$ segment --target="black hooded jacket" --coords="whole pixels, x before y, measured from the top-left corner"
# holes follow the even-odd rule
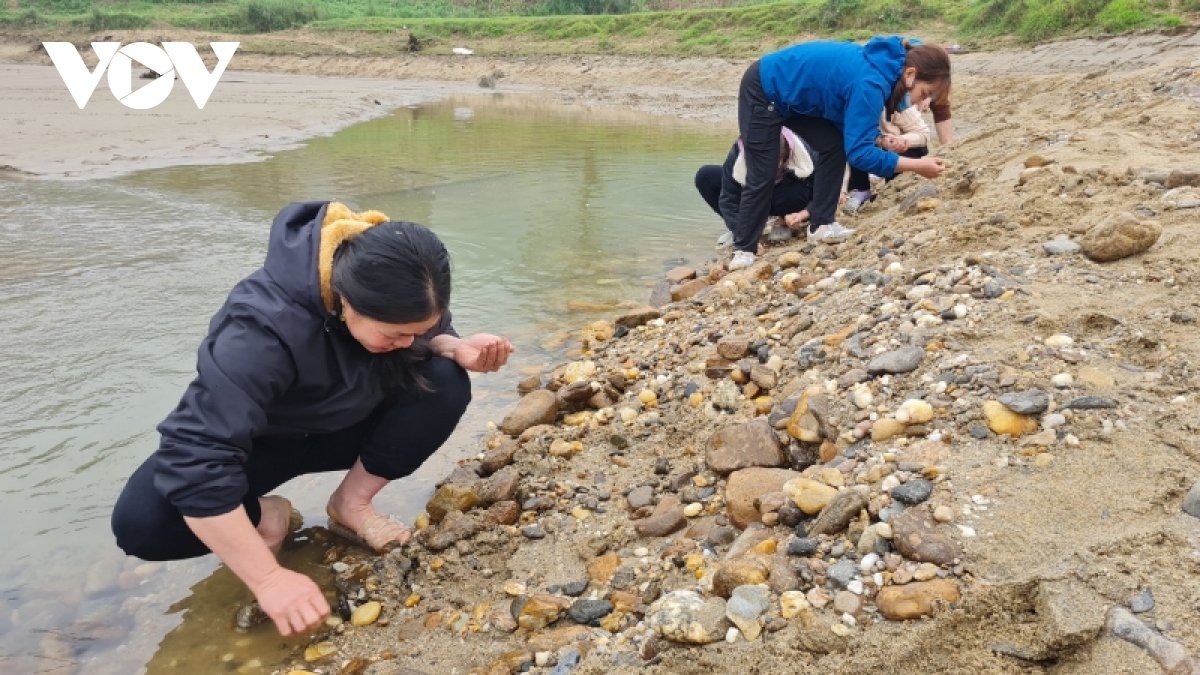
[[[327,202],[307,202],[288,205],[273,219],[265,265],[233,287],[223,307],[215,314],[198,352],[197,374],[174,411],[157,427],[162,437],[157,453],[156,488],[187,517],[207,517],[228,513],[240,505],[249,488],[243,467],[256,437],[326,433],[344,429],[366,418],[395,387],[372,354],[341,328],[322,302],[318,256]],[[454,333],[449,310],[424,338]]]

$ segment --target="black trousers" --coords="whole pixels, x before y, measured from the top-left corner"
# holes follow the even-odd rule
[[[851,191],[869,191],[870,187],[869,174],[866,172],[851,166],[847,189]],[[899,154],[904,157],[919,159],[927,155],[928,151],[927,147],[916,147]],[[894,178],[885,178],[886,182],[890,182]]]
[[[705,165],[698,170],[695,177],[695,186],[702,197],[715,213],[725,218],[727,227],[737,223],[723,215],[721,206],[724,199],[737,203],[740,199],[742,188],[721,165]],[[784,216],[801,211],[808,207],[812,197],[812,180],[802,180],[788,173],[782,181],[774,186],[769,211],[769,216]]]
[[[757,61],[747,69],[740,86],[738,100],[738,124],[746,155],[747,177],[737,210],[734,246],[737,250],[755,252],[767,219],[774,188],[774,178],[777,170],[781,127],[786,126],[802,138],[814,153],[813,195],[810,207],[810,230],[835,221],[846,163],[842,130],[824,118],[805,116],[784,116],[763,90]]]
[[[294,477],[313,473],[348,470],[360,457],[369,473],[392,480],[411,474],[448,439],[471,400],[470,381],[465,371],[451,360],[438,357],[431,359],[426,375],[436,391],[423,397],[401,394],[381,404],[362,422],[336,432],[295,437],[256,437],[244,467],[250,487],[242,503],[256,527],[262,517],[258,499]],[[210,552],[187,525],[179,511],[154,486],[155,456],[151,456],[133,473],[117,501],[111,523],[119,547],[128,554],[145,560],[160,561],[198,557]]]

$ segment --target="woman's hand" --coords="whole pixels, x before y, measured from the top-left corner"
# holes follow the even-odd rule
[[[278,566],[250,588],[262,609],[275,623],[281,636],[303,633],[319,626],[330,614],[329,604],[319,588],[308,576]]]
[[[807,210],[802,210],[798,212],[790,214],[784,216],[784,223],[788,228],[793,230],[798,229],[801,225],[809,219],[810,215]]]
[[[908,150],[909,146],[907,141],[901,137],[889,135],[884,137],[883,145],[885,149],[897,153],[902,153]]]
[[[942,158],[934,157],[927,157],[916,159],[905,157],[901,157],[897,163],[896,168],[897,171],[903,171],[914,172],[926,178],[936,178],[942,175],[945,169],[945,162]]]
[[[461,340],[455,345],[453,353],[453,360],[466,370],[477,372],[494,372],[498,370],[507,362],[509,355],[513,353],[514,348],[508,340],[502,337],[488,334],[477,334]]]

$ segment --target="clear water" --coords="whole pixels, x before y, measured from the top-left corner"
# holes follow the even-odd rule
[[[454,259],[454,320],[461,334],[487,331],[509,336],[519,350],[505,372],[475,378],[476,402],[450,443],[416,475],[387,487],[379,505],[409,520],[420,512],[433,484],[458,459],[478,451],[487,420],[498,420],[514,401],[519,376],[564,360],[573,343],[567,332],[614,313],[619,302],[644,299],[665,268],[709,258],[722,225],[693,190],[692,177],[699,164],[721,162],[731,138],[708,127],[667,119],[554,107],[534,98],[497,95],[463,98],[398,111],[256,164],[163,170],[93,182],[0,181],[0,352],[5,356],[0,375],[0,538],[6,545],[0,560],[0,671],[17,673],[266,672],[299,643],[281,639],[269,625],[244,636],[230,632],[233,612],[249,595],[213,558],[151,566],[126,557],[116,548],[107,525],[111,507],[128,474],[157,446],[156,424],[172,409],[194,371],[195,350],[210,318],[234,283],[261,264],[270,220],[290,200],[336,199],[430,226],[444,239]],[[300,478],[281,489],[307,516],[306,538],[321,535],[323,505],[338,476]],[[287,564],[320,576],[320,565],[303,542],[288,553]]]

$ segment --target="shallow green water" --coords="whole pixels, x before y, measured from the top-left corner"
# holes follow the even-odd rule
[[[187,167],[84,183],[0,182],[0,258],[0,350],[7,366],[0,370],[0,493],[5,516],[0,523],[7,554],[0,559],[0,672],[268,672],[270,664],[293,647],[268,628],[243,637],[229,632],[230,616],[245,591],[210,559],[147,567],[119,553],[109,533],[107,518],[124,479],[156,446],[155,425],[172,409],[193,373],[195,350],[210,317],[233,284],[261,264],[270,219],[289,200],[336,199],[430,226],[444,239],[454,259],[454,320],[460,333],[493,332],[509,336],[518,347],[512,366],[498,374],[475,378],[475,404],[447,447],[419,473],[384,490],[379,504],[409,520],[420,511],[433,483],[459,458],[476,451],[487,420],[498,419],[513,401],[520,372],[561,361],[571,344],[562,333],[616,311],[572,311],[575,307],[644,299],[665,268],[709,258],[722,227],[691,186],[697,166],[721,161],[732,137],[709,128],[673,120],[554,107],[532,98],[494,96],[463,98],[404,110],[254,164]],[[282,489],[316,526],[336,477],[320,476],[297,480]],[[293,564],[312,569],[301,548]]]

